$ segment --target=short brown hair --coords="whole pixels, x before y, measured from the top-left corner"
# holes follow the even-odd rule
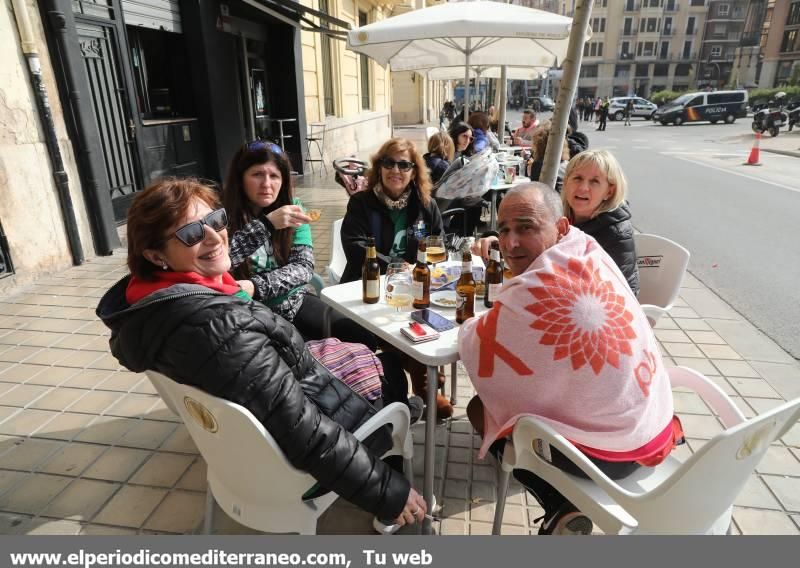
[[[382,145],[380,149],[371,158],[371,167],[367,172],[368,186],[371,190],[381,181],[380,166],[381,160],[394,154],[408,151],[411,160],[415,165],[416,178],[411,182],[416,184],[422,204],[427,206],[431,199],[432,185],[426,163],[416,148],[415,144],[406,138],[395,137],[390,139]]]
[[[128,256],[127,263],[131,274],[145,280],[153,280],[153,274],[157,267],[145,258],[143,254],[146,249],[161,250],[168,239],[167,231],[185,216],[193,199],[197,198],[208,204],[213,210],[220,207],[218,195],[214,189],[194,178],[172,179],[157,180],[143,191],[137,194],[128,212],[127,223]]]
[[[484,131],[484,132],[488,132],[490,124],[490,120],[488,115],[484,112],[474,112],[469,115],[468,124],[474,129],[480,129]]]
[[[543,160],[547,145],[548,140],[552,125],[551,121],[548,120],[543,123],[534,130],[532,137],[533,158],[537,160]],[[570,159],[568,142],[567,144],[566,137],[563,142],[561,156],[561,161],[567,161]]]

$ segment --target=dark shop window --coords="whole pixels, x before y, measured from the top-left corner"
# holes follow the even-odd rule
[[[136,89],[138,107],[143,119],[151,119],[181,117],[193,117],[195,113],[191,84],[190,67],[184,44],[184,37],[180,34],[131,26],[126,26],[131,53],[131,59]]]

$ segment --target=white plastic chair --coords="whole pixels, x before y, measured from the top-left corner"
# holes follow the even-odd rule
[[[331,230],[331,241],[332,245],[330,262],[328,268],[328,277],[331,285],[335,285],[339,283],[343,274],[347,262],[341,239],[341,230],[343,219],[338,219],[333,222]]]
[[[433,127],[426,127],[426,144],[427,146],[427,142],[435,133],[436,135],[439,131],[440,132],[439,128]]]
[[[800,417],[800,397],[747,421],[733,401],[714,383],[699,373],[688,368],[678,367],[668,370],[672,387],[685,387],[697,392],[719,417],[726,429],[704,445],[683,463],[671,456],[654,468],[643,467],[625,479],[613,481],[606,476],[573,445],[547,425],[531,416],[518,421],[513,431],[513,441],[507,442],[504,452],[493,534],[500,534],[509,476],[513,469],[527,469],[550,483],[607,534],[725,534],[729,528],[734,501],[772,442],[780,438]],[[543,459],[533,450],[538,439],[556,448],[583,470],[591,479],[584,479],[564,472]]]
[[[301,496],[317,483],[313,477],[292,467],[273,438],[248,410],[241,406],[208,394],[196,388],[178,383],[157,372],[147,371],[147,375],[167,405],[177,410],[207,464],[208,485],[204,533],[210,534],[213,523],[214,500],[231,517],[241,524],[263,532],[315,534],[318,519],[339,496],[332,491],[313,500],[303,501]],[[383,409],[361,426],[354,434],[361,441],[385,424],[392,424],[393,448],[385,455],[403,455],[406,475],[410,478],[412,471],[413,444],[409,428],[410,418],[407,407],[399,403],[393,403]]]
[[[670,310],[677,299],[682,281],[687,268],[690,257],[689,251],[682,246],[670,240],[660,236],[649,234],[636,234],[634,238],[637,256],[637,265],[639,273],[640,287],[638,299],[651,325],[654,327],[659,318]]]

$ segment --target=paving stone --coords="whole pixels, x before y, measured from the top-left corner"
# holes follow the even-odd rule
[[[445,481],[444,488],[444,498],[450,498],[466,500],[468,497],[470,484],[465,480],[461,480],[453,479],[448,476]]]
[[[755,412],[743,398],[738,396],[731,396],[732,401],[733,401],[745,417],[747,419],[753,418],[756,414]]]
[[[722,320],[708,319],[707,322],[726,342],[732,348],[746,360],[766,361],[789,364],[795,363],[792,357],[782,350],[779,346],[751,324],[741,318],[733,320]]]
[[[715,375],[719,374],[717,370],[708,359],[702,358],[694,358],[676,357],[674,358],[676,366],[684,366],[693,369],[706,376]]]
[[[691,392],[673,392],[673,398],[674,410],[678,413],[701,414],[711,414],[710,410],[703,401],[701,397],[695,393]]]
[[[800,447],[800,424],[796,424],[795,426],[791,427],[783,437],[782,441],[789,446]]]
[[[128,536],[137,534],[137,530],[111,526],[92,524],[83,526],[79,534],[82,536],[97,536],[101,535],[106,536]]]
[[[711,344],[722,345],[726,344],[725,340],[715,332],[709,331],[687,331],[686,333],[691,340],[692,341],[699,344]]]
[[[746,507],[764,509],[782,510],[782,507],[758,475],[751,475],[735,500],[734,504],[741,507]]]
[[[93,417],[89,415],[73,413],[63,413],[57,415],[43,426],[34,432],[34,436],[39,437],[66,440],[71,440],[81,433],[86,427],[92,421]]]
[[[149,456],[150,452],[134,449],[113,447],[109,449],[94,463],[84,473],[85,478],[124,482],[127,481]]]
[[[167,494],[167,490],[138,486],[123,486],[96,516],[93,521],[97,523],[136,528],[140,527],[151,514]]]
[[[31,524],[32,517],[20,514],[0,512],[0,534],[5,535],[25,534],[26,529]]]
[[[20,384],[0,396],[0,405],[10,406],[25,407],[31,405],[34,401],[43,396],[51,390],[50,387],[37,385]]]
[[[159,422],[148,420],[141,420],[117,440],[116,444],[120,446],[148,449],[156,449],[174,432],[177,427],[175,423],[167,422]]]
[[[689,343],[662,343],[668,355],[675,357],[694,358],[704,358],[705,356],[699,348],[693,344]]]
[[[467,535],[467,523],[462,520],[449,518],[442,520],[441,525],[440,534],[445,535]]]
[[[7,492],[0,497],[0,510],[10,512],[30,514],[34,515],[40,513],[50,501],[64,489],[72,480],[71,478],[42,474],[28,474],[20,484],[15,486],[13,490]]]
[[[713,331],[712,329],[704,320],[698,319],[679,317],[673,317],[673,319],[680,328],[685,331],[693,330],[696,331]]]
[[[655,329],[674,330],[679,328],[673,319],[669,317],[661,317],[656,324]]]
[[[207,486],[207,479],[206,475],[207,471],[207,466],[202,457],[198,457],[190,467],[183,475],[176,485],[177,488],[198,491],[205,491]]]
[[[183,534],[191,532],[201,524],[204,518],[205,506],[205,493],[196,493],[181,491],[171,491],[145,523],[144,528],[152,530],[166,531]]]
[[[712,438],[717,434],[723,431],[723,428],[715,417],[711,416],[688,414],[679,414],[680,419],[685,433],[688,438],[697,438],[706,440]],[[696,451],[698,448],[692,448]]]
[[[145,416],[155,404],[161,400],[156,397],[151,395],[131,394],[127,394],[104,412],[107,415],[133,418]]]
[[[749,405],[754,409],[757,414],[762,414],[777,407],[785,402],[781,399],[773,399],[749,397],[745,399]]]
[[[100,444],[112,444],[118,440],[123,434],[140,422],[134,419],[121,418],[108,416],[98,416],[94,417],[90,415],[92,420],[82,432],[75,436],[76,441],[90,442]]]
[[[50,457],[39,469],[40,472],[69,476],[78,476],[102,454],[107,448],[99,445],[78,443],[73,443],[69,444],[59,444],[62,450]]]
[[[758,465],[756,469],[759,473],[800,477],[800,462],[788,448],[777,446],[771,446],[767,451],[761,462]]]
[[[55,453],[62,448],[63,444],[55,441],[34,439],[32,438],[19,438],[14,440],[11,449],[2,456],[2,468],[24,471],[33,471],[41,464],[48,460]]]
[[[769,398],[781,398],[779,394],[770,386],[768,382],[763,379],[749,379],[734,377],[727,377],[728,382],[734,387],[741,396],[746,397]]]
[[[800,367],[797,363],[787,364],[782,364],[759,361],[751,361],[752,365],[769,383],[785,400],[791,400],[800,396]]]
[[[698,346],[708,358],[715,359],[737,360],[741,360],[742,358],[737,352],[727,345],[705,344],[698,344]]]
[[[0,423],[0,434],[27,436],[41,426],[56,416],[58,414],[51,411],[47,411],[31,409],[24,409],[7,418]]]
[[[60,386],[66,382],[75,375],[81,372],[80,370],[72,368],[60,367],[41,367],[42,370],[36,374],[27,381],[28,384],[34,384],[54,386]]]
[[[41,514],[51,517],[67,518],[77,520],[88,521],[102,508],[115,492],[121,488],[120,484],[101,481],[82,479],[76,479],[62,493],[58,495]]]
[[[66,409],[76,401],[85,395],[87,391],[83,389],[67,388],[54,388],[30,404],[30,408],[37,408],[47,410],[61,411]],[[48,387],[39,387],[43,389]]]
[[[692,343],[692,341],[687,334],[680,330],[676,329],[661,329],[655,328],[655,334],[657,339],[663,342],[688,343]]]
[[[149,459],[134,475],[129,482],[136,484],[156,486],[169,488],[176,484],[194,460],[193,456],[182,454],[154,453]]]
[[[794,512],[800,512],[800,478],[788,477],[780,477],[768,475],[761,477],[775,494],[783,506],[788,510]]]
[[[676,321],[682,319],[698,318],[700,317],[696,311],[690,308],[682,307],[673,307],[669,312]],[[683,329],[687,329],[685,328],[679,323]]]
[[[719,359],[711,361],[722,375],[729,377],[754,378],[762,378],[759,374],[748,362],[744,361],[724,360]]]
[[[734,519],[744,535],[795,535],[800,533],[799,529],[786,514],[781,512],[735,507],[733,514]]]

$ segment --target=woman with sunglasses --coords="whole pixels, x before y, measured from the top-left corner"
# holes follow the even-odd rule
[[[220,208],[214,190],[194,180],[161,180],[137,195],[129,211],[127,227],[129,275],[113,286],[101,300],[96,313],[112,331],[110,343],[112,354],[131,372],[155,370],[180,383],[190,385],[247,408],[272,435],[293,466],[314,476],[322,487],[331,490],[379,518],[401,525],[424,520],[426,503],[404,476],[378,458],[392,444],[385,430],[362,443],[350,434],[375,413],[375,408],[336,378],[311,355],[297,329],[259,302],[254,302],[231,275],[225,210]],[[384,392],[383,403],[395,402]],[[266,484],[281,481],[265,479]]]
[[[295,325],[306,339],[320,339],[326,336],[321,314],[327,310],[325,304],[308,290],[307,286],[313,275],[315,266],[310,227],[307,223],[311,220],[304,212],[300,201],[293,197],[289,160],[279,146],[269,142],[255,141],[241,147],[232,158],[222,194],[223,203],[230,217],[230,254],[234,276],[244,281],[243,286],[252,296]],[[377,346],[374,336],[359,325],[334,311],[329,311],[331,335],[345,342],[363,343],[374,350]]]
[[[374,237],[381,273],[385,273],[388,263],[393,262],[415,263],[419,241],[430,235],[443,235],[442,218],[436,202],[431,196],[432,186],[425,161],[411,141],[403,138],[391,138],[371,157],[371,168],[367,173],[368,189],[351,196],[341,228],[341,239],[347,262],[341,279],[343,283],[360,279],[366,251],[367,237]],[[409,359],[404,366],[410,371],[414,393],[421,396],[425,394],[425,366],[413,365]],[[452,407],[447,398],[437,395],[437,410],[440,418],[452,416]]]

